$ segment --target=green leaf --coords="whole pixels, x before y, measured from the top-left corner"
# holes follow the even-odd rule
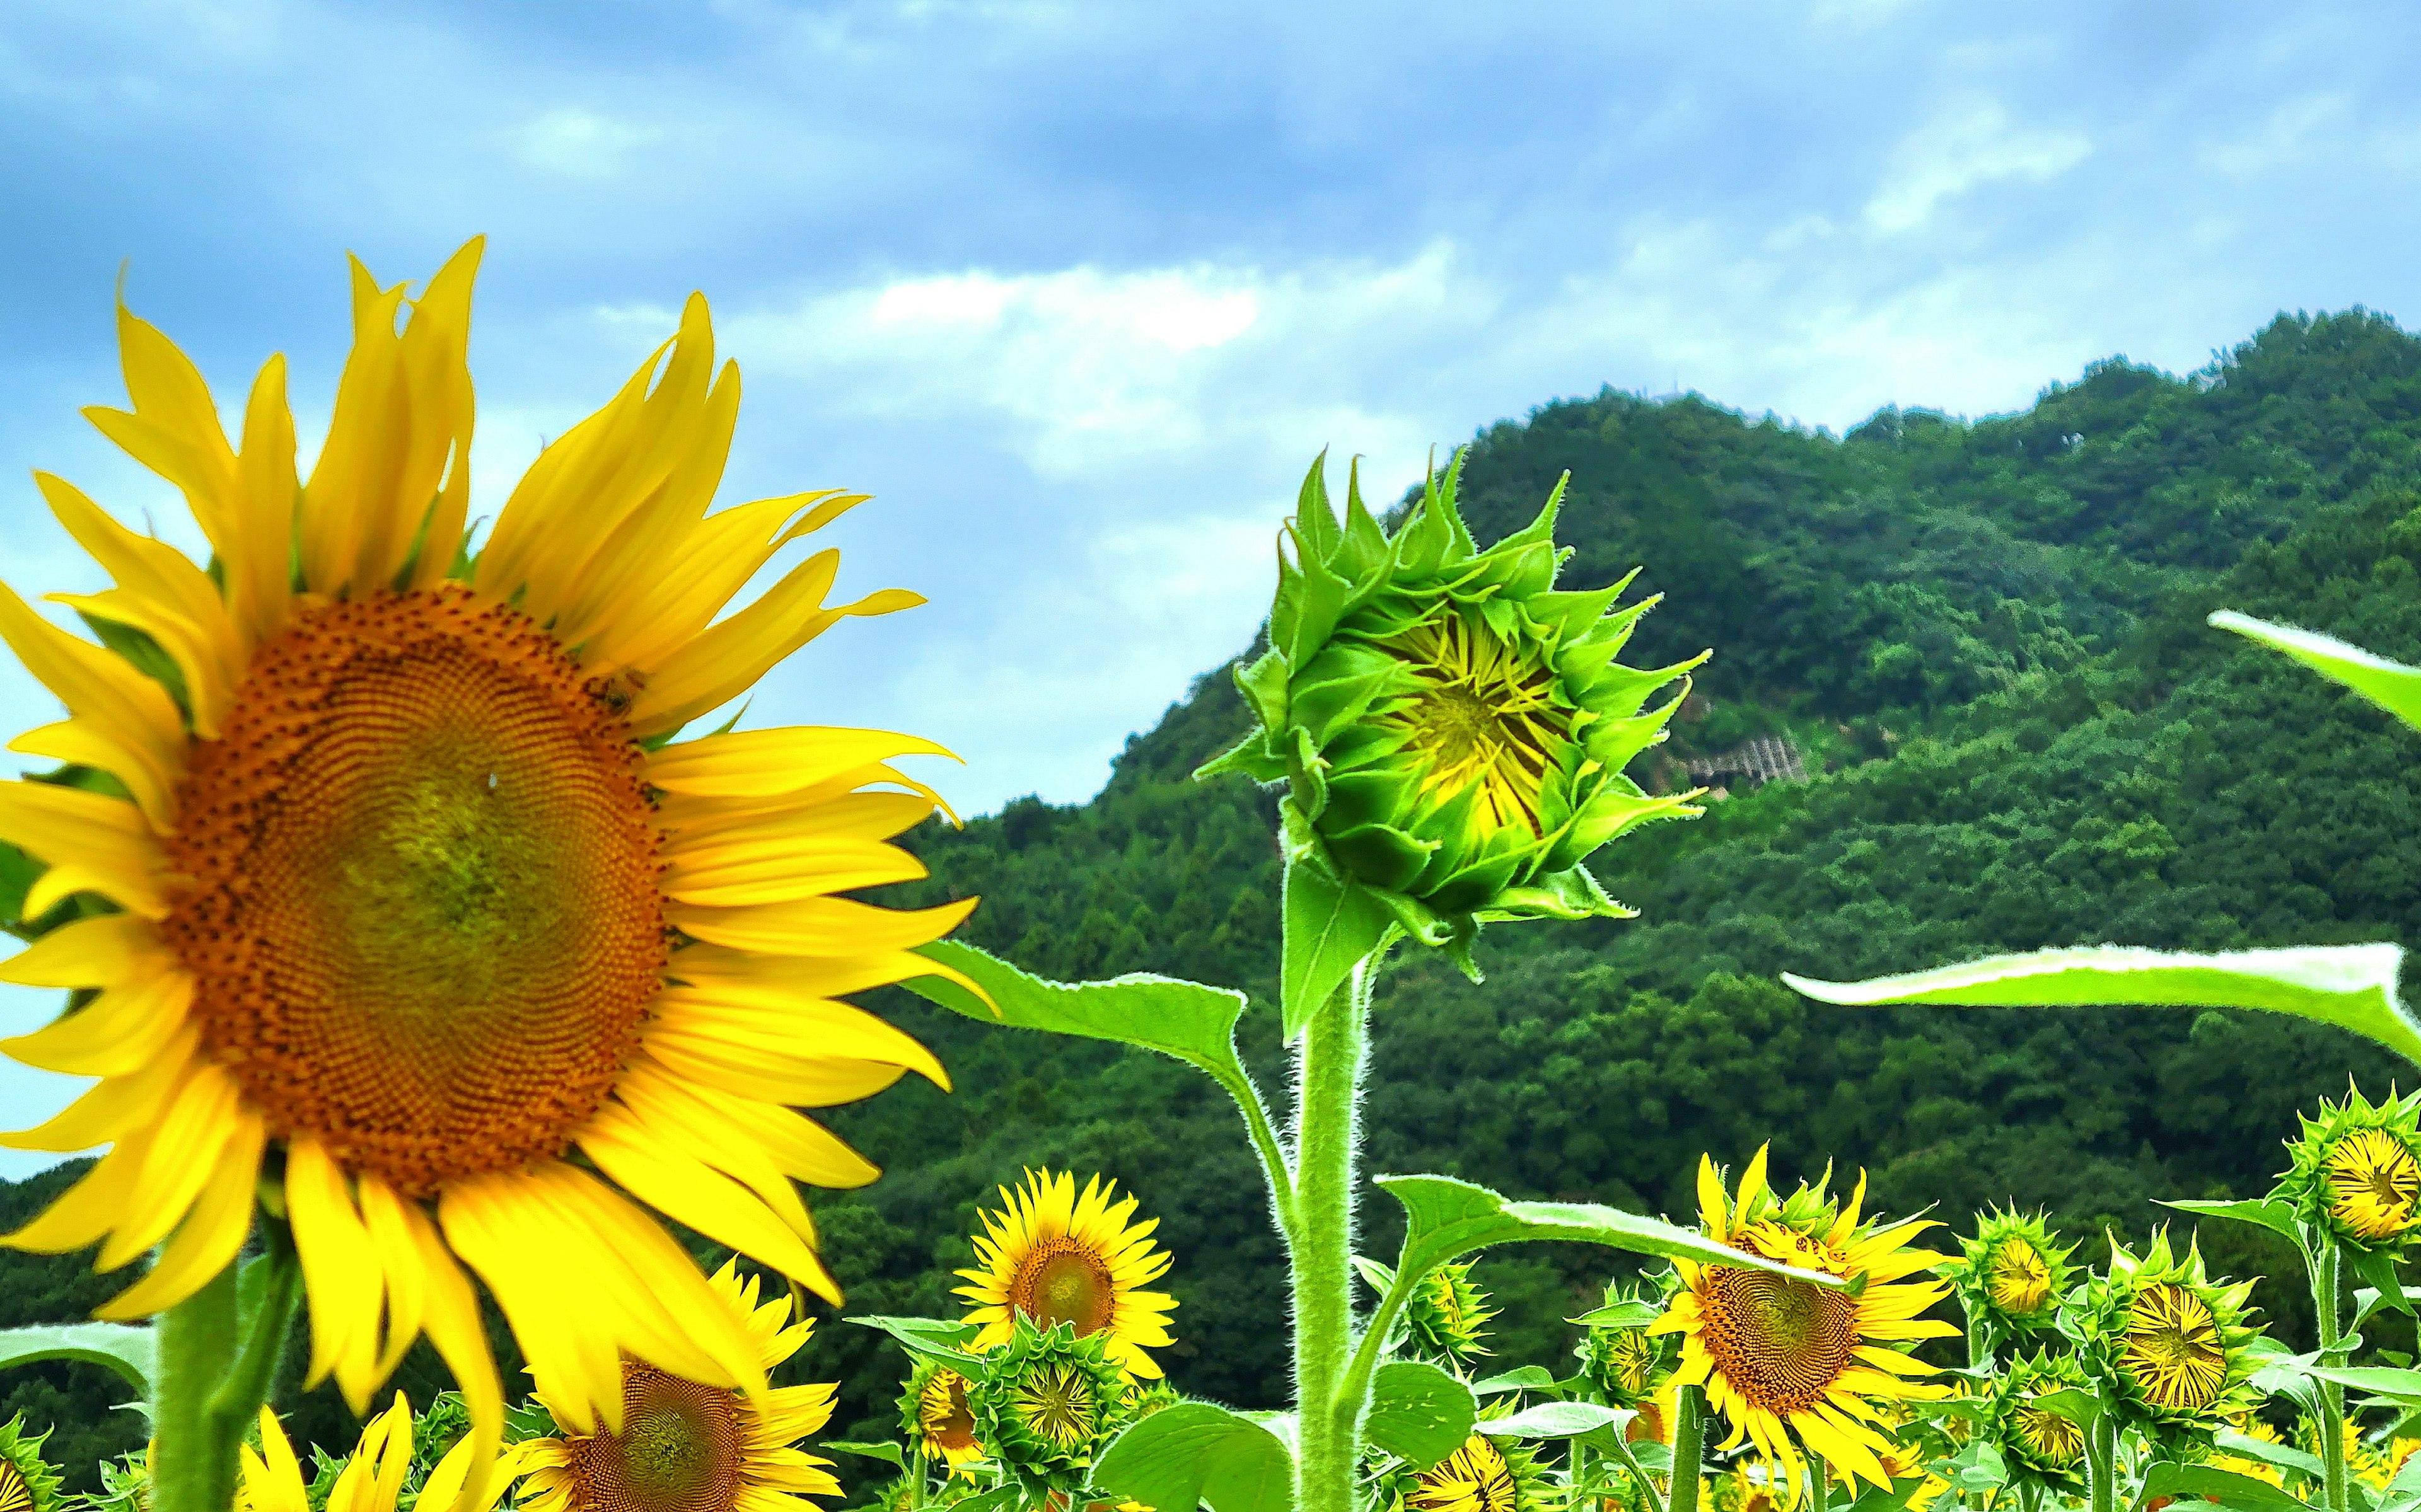
[[[1288,1512],[1292,1497],[1293,1457],[1283,1442],[1269,1428],[1212,1403],[1186,1402],[1155,1412],[1124,1429],[1095,1459],[1090,1485],[1096,1491],[1173,1512],[1208,1504],[1214,1512]]]
[[[2247,1475],[2205,1465],[2186,1465],[2162,1461],[2148,1468],[2135,1505],[2139,1512],[2158,1497],[2194,1497],[2244,1512],[2309,1512],[2304,1504],[2281,1489]]]
[[[1283,882],[1282,1008],[1284,1039],[1290,1044],[1320,1006],[1385,940],[1394,916],[1366,887],[1332,876],[1324,860],[1304,853],[1302,847],[1290,844]]]
[[[1998,1449],[1985,1438],[1973,1438],[1957,1456],[1945,1463],[1952,1473],[1947,1478],[1952,1488],[1960,1493],[1976,1493],[1994,1490],[2007,1484],[2007,1464]]]
[[[2332,1367],[2298,1363],[2302,1373],[2314,1379],[2365,1393],[2372,1396],[2404,1405],[2421,1405],[2421,1370],[2386,1367]]]
[[[2260,620],[2233,611],[2212,613],[2208,621],[2212,627],[2230,631],[2283,653],[2369,700],[2410,726],[2421,729],[2421,669],[2381,657],[2332,636]]]
[[[1471,1389],[1475,1395],[1501,1395],[1516,1391],[1551,1390],[1556,1386],[1555,1379],[1551,1372],[1539,1365],[1523,1365],[1482,1380],[1472,1384]]]
[[[885,1333],[914,1356],[939,1361],[969,1374],[979,1373],[982,1361],[959,1347],[973,1339],[979,1331],[976,1325],[957,1321],[917,1317],[879,1316],[849,1316],[842,1320]]]
[[[900,1446],[896,1443],[837,1441],[820,1441],[813,1446],[819,1451],[834,1451],[859,1457],[886,1461],[901,1468],[906,1469],[906,1457]]]
[[[2302,1248],[2302,1238],[2291,1205],[2274,1198],[2234,1200],[2156,1199],[2160,1205],[2195,1215],[2241,1222],[2277,1233]]]
[[[1634,1300],[1599,1308],[1565,1321],[1571,1324],[1597,1329],[1643,1329],[1654,1323],[1663,1314],[1663,1309],[1651,1302]]]
[[[2319,1457],[2287,1443],[2258,1439],[2233,1429],[2222,1428],[2215,1435],[2214,1445],[2220,1451],[2258,1459],[2308,1475],[2315,1480],[2325,1479],[2325,1469]]]
[[[2180,1005],[2254,1008],[2281,1012],[2351,1030],[2421,1065],[2421,1032],[2399,1005],[2397,984],[2402,948],[2391,943],[2343,946],[2268,949],[2202,955],[2116,946],[2064,949],[1995,957],[1942,969],[1850,983],[1831,983],[1783,974],[1785,983],[1815,1000],[1848,1005],[1907,1004],[2023,1006]]]
[[[1381,1365],[1372,1378],[1370,1404],[1364,1432],[1368,1442],[1421,1469],[1428,1469],[1460,1446],[1471,1435],[1477,1410],[1474,1391],[1460,1379],[1433,1364],[1417,1361],[1395,1361]]]
[[[2071,1387],[2034,1396],[2032,1406],[2054,1413],[2074,1423],[2090,1434],[2105,1413],[2104,1404],[2095,1392],[2084,1388]]]
[[[2371,1284],[2367,1291],[2357,1291],[2358,1313],[2352,1328],[2359,1330],[2364,1317],[2382,1307],[2411,1315],[2414,1310],[2398,1276],[2394,1259],[2386,1253],[2349,1244],[2341,1246],[2341,1252],[2361,1279]],[[2366,1295],[2371,1298],[2366,1304],[2362,1300]]]
[[[1408,1229],[1398,1273],[1416,1279],[1438,1266],[1482,1248],[1501,1243],[1535,1240],[1562,1240],[1594,1243],[1643,1255],[1756,1269],[1835,1289],[1853,1289],[1837,1278],[1761,1259],[1675,1224],[1597,1205],[1509,1201],[1483,1187],[1442,1176],[1403,1176],[1374,1178],[1407,1208]]]
[[[1518,1412],[1476,1424],[1476,1431],[1490,1436],[1532,1439],[1567,1439],[1582,1437],[1602,1429],[1620,1430],[1636,1413],[1594,1403],[1573,1401],[1538,1404]]]
[[[1356,1255],[1351,1257],[1351,1265],[1367,1285],[1382,1297],[1392,1289],[1395,1282],[1395,1272],[1393,1268],[1376,1260]]]
[[[125,1379],[147,1403],[152,1395],[158,1365],[158,1342],[154,1328],[102,1322],[33,1326],[0,1330],[0,1368],[50,1360],[68,1360],[104,1365]]]
[[[1889,1487],[1869,1487],[1845,1508],[1842,1512],[1900,1512],[1916,1491],[1926,1484],[1924,1477],[1918,1476],[1897,1480]]]
[[[920,947],[917,953],[963,974],[992,998],[991,1006],[958,982],[937,974],[914,978],[899,984],[934,1003],[979,1021],[1142,1046],[1194,1065],[1241,1095],[1250,1084],[1234,1047],[1234,1027],[1246,1004],[1242,992],[1156,975],[1132,974],[1099,982],[1065,985],[1037,977],[972,945],[947,939]]]

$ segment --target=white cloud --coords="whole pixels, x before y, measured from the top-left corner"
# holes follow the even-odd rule
[[[532,166],[578,179],[606,179],[617,174],[631,150],[657,140],[662,134],[658,129],[631,124],[578,108],[564,107],[547,111],[519,130],[516,145],[520,160]]]
[[[1990,183],[2013,179],[2042,183],[2066,172],[2091,154],[2091,143],[2081,132],[2018,127],[1997,101],[1971,102],[1943,113],[1903,139],[1892,154],[1884,178],[1864,209],[1868,226],[1886,233],[1908,232],[1925,224],[1941,203]]]

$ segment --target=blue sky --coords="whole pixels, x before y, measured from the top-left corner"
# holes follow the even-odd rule
[[[938,737],[967,759],[934,780],[973,812],[1023,792],[1082,800],[1125,739],[1249,636],[1267,601],[1273,530],[1306,460],[1323,445],[1364,454],[1383,495],[1417,477],[1426,453],[1560,395],[1682,389],[1837,429],[1890,401],[1988,413],[2110,352],[2190,369],[2284,308],[2421,309],[2421,101],[2408,72],[2421,14],[2398,6],[1961,5],[1843,0],[1795,6],[901,3],[531,4],[16,3],[0,27],[0,575],[24,595],[97,586],[25,480],[48,467],[174,539],[197,542],[172,495],[114,455],[75,412],[118,399],[109,296],[122,261],[132,304],[185,344],[230,403],[270,351],[288,352],[306,438],[321,423],[344,345],[347,249],[388,279],[424,275],[471,233],[490,236],[472,350],[481,405],[473,513],[492,508],[543,441],[603,400],[702,288],[747,384],[726,499],[842,485],[878,496],[837,527],[845,594],[898,584],[933,600],[913,614],[845,624],[770,678],[751,721],[885,725]],[[14,667],[0,668],[0,723],[17,730],[54,717],[48,696]],[[30,1118],[73,1087],[0,1072],[0,1109]],[[0,996],[0,1027],[40,1022],[51,995]]]

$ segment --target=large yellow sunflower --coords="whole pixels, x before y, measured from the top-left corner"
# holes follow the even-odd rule
[[[354,340],[315,466],[300,478],[282,357],[263,367],[231,446],[202,376],[162,333],[121,309],[118,329],[132,409],[86,412],[106,435],[182,490],[213,553],[209,570],[117,521],[60,478],[37,476],[54,512],[117,585],[68,602],[138,653],[142,665],[57,629],[0,587],[0,634],[70,712],[12,746],[69,763],[72,779],[0,783],[0,835],[47,864],[24,912],[55,927],[0,968],[0,981],[98,993],[54,1025],[4,1047],[23,1063],[102,1080],[59,1116],[6,1143],[54,1151],[113,1144],[90,1174],[7,1242],[49,1253],[99,1244],[102,1270],[164,1246],[148,1274],[100,1310],[125,1318],[171,1307],[226,1268],[244,1242],[264,1172],[292,1229],[311,1304],[311,1380],[334,1376],[357,1410],[424,1332],[461,1383],[483,1444],[498,1442],[502,1401],[469,1276],[484,1281],[570,1422],[620,1424],[624,1354],[721,1389],[765,1384],[756,1342],[647,1207],[837,1299],[794,1180],[852,1187],[876,1170],[797,1109],[860,1099],[912,1069],[945,1080],[926,1050],[838,997],[935,969],[909,951],[950,929],[973,904],[890,912],[839,895],[922,871],[887,839],[924,818],[938,800],[884,763],[939,748],[912,736],[824,727],[732,730],[665,743],[836,620],[918,602],[898,590],[826,607],[837,553],[815,553],[742,608],[723,612],[775,553],[859,500],[824,491],[708,511],[734,430],[738,371],[716,366],[704,299],[617,396],[536,459],[476,554],[466,545],[473,403],[466,354],[476,240],[412,298],[353,266]]]
[[[1933,1224],[1923,1220],[1886,1226],[1862,1222],[1864,1177],[1845,1206],[1826,1196],[1823,1179],[1781,1199],[1767,1185],[1767,1149],[1758,1149],[1729,1203],[1711,1158],[1702,1159],[1697,1184],[1705,1232],[1742,1252],[1867,1284],[1856,1295],[1754,1270],[1676,1261],[1680,1286],[1651,1332],[1682,1333],[1682,1355],[1674,1380],[1705,1388],[1710,1402],[1733,1426],[1727,1448],[1748,1440],[1780,1470],[1786,1498],[1795,1498],[1803,1479],[1801,1448],[1823,1456],[1838,1474],[1888,1488],[1889,1474],[1882,1459],[1892,1441],[1877,1429],[1879,1400],[1940,1397],[1943,1389],[1908,1380],[1933,1370],[1891,1346],[1918,1339],[1957,1334],[1955,1325],[1918,1317],[1947,1292],[1941,1283],[1904,1284],[1902,1279],[1938,1265],[1945,1256],[1903,1246]]]
[[[1021,1315],[1043,1329],[1068,1322],[1079,1337],[1103,1333],[1105,1353],[1131,1376],[1158,1380],[1164,1373],[1144,1349],[1172,1343],[1165,1317],[1177,1303],[1166,1294],[1140,1289],[1168,1270],[1172,1257],[1149,1242],[1159,1220],[1130,1224],[1137,1199],[1116,1199],[1116,1183],[1093,1177],[1079,1195],[1071,1173],[1028,1170],[1019,1189],[1000,1188],[1005,1210],[982,1214],[987,1234],[973,1239],[980,1268],[957,1272],[971,1284],[954,1290],[975,1304],[963,1320],[982,1326],[971,1348],[981,1353],[1007,1342]]]
[[[622,1416],[619,1429],[527,1441],[516,1446],[516,1469],[525,1476],[517,1504],[527,1512],[804,1512],[801,1495],[837,1496],[841,1488],[829,1472],[830,1460],[809,1455],[795,1445],[829,1420],[836,1386],[823,1384],[736,1391],[680,1378],[627,1355],[621,1362]],[[811,1335],[812,1320],[788,1321],[792,1308],[786,1295],[758,1306],[757,1279],[740,1280],[728,1262],[710,1281],[728,1314],[752,1339],[759,1366],[768,1373],[796,1353]],[[566,1421],[548,1380],[539,1378],[539,1397],[561,1422]]]

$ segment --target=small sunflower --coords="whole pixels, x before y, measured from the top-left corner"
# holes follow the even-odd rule
[[[1144,1349],[1172,1343],[1165,1318],[1178,1303],[1164,1293],[1141,1289],[1169,1270],[1171,1256],[1149,1241],[1160,1221],[1130,1222],[1138,1203],[1133,1196],[1117,1199],[1116,1184],[1093,1176],[1079,1195],[1072,1174],[1028,1169],[1019,1189],[1000,1188],[1004,1210],[982,1214],[985,1233],[973,1238],[979,1268],[956,1272],[971,1284],[954,1290],[974,1304],[963,1319],[981,1326],[970,1348],[980,1353],[1007,1344],[1021,1317],[1043,1329],[1066,1323],[1081,1337],[1100,1335],[1110,1358],[1131,1376],[1159,1380],[1164,1370]]]
[[[61,1504],[61,1476],[41,1456],[40,1450],[50,1432],[31,1436],[23,1432],[23,1419],[22,1413],[0,1426],[0,1512],[52,1512]]]
[[[1418,1350],[1459,1363],[1491,1353],[1480,1342],[1486,1335],[1485,1323],[1496,1315],[1485,1291],[1471,1281],[1472,1261],[1440,1265],[1426,1275],[1414,1289],[1404,1313],[1411,1344]]]
[[[1729,1203],[1711,1158],[1702,1159],[1697,1189],[1706,1233],[1738,1250],[1844,1278],[1866,1277],[1857,1295],[1749,1269],[1676,1261],[1680,1285],[1653,1332],[1682,1334],[1682,1356],[1674,1381],[1705,1387],[1710,1403],[1733,1426],[1726,1449],[1749,1440],[1778,1470],[1786,1499],[1795,1499],[1801,1479],[1802,1446],[1823,1457],[1841,1475],[1889,1486],[1881,1456],[1891,1443],[1871,1426],[1880,1402],[1940,1397],[1944,1389],[1904,1379],[1934,1372],[1893,1346],[1958,1333],[1955,1326],[1918,1316],[1947,1293],[1945,1285],[1903,1279],[1939,1265],[1943,1255],[1903,1246],[1933,1224],[1918,1220],[1892,1225],[1862,1221],[1864,1177],[1845,1206],[1826,1194],[1824,1179],[1780,1199],[1767,1186],[1767,1149],[1758,1149]]]
[[[393,1512],[414,1465],[414,1419],[407,1398],[398,1391],[388,1410],[367,1422],[352,1453],[343,1462],[317,1512]],[[258,1416],[260,1449],[242,1445],[240,1479],[233,1512],[315,1512],[314,1493],[273,1410],[263,1406]],[[505,1477],[486,1478],[484,1492],[468,1507],[457,1504],[480,1447],[474,1436],[464,1435],[430,1472],[419,1491],[418,1504],[438,1512],[486,1512],[504,1489]]]
[[[828,1461],[796,1446],[829,1419],[836,1386],[820,1384],[738,1391],[673,1375],[628,1355],[621,1361],[622,1406],[620,1429],[528,1440],[517,1446],[523,1483],[518,1504],[527,1512],[807,1512],[802,1497],[841,1494]],[[791,1358],[812,1335],[812,1320],[789,1321],[793,1310],[786,1294],[758,1306],[757,1278],[741,1279],[729,1261],[710,1279],[715,1294],[754,1344],[758,1365],[766,1373]],[[547,1379],[539,1378],[539,1397],[562,1425]]]
[[[2291,1163],[2278,1189],[2305,1220],[2363,1249],[2397,1253],[2421,1233],[2421,1091],[2373,1104],[2351,1085],[2342,1103],[2322,1102],[2319,1117],[2303,1117],[2301,1137],[2288,1143]]]
[[[1100,1442],[1126,1420],[1127,1377],[1109,1356],[1102,1334],[1079,1334],[1065,1321],[1043,1328],[1022,1317],[1013,1324],[1008,1340],[986,1357],[984,1375],[968,1391],[979,1437],[1004,1467],[1031,1481],[1052,1484],[1080,1479]]]
[[[2085,1368],[2107,1384],[2133,1417],[2158,1426],[2206,1431],[2259,1404],[2250,1380],[2257,1364],[2252,1346],[2259,1331],[2248,1321],[2251,1281],[2232,1284],[2209,1279],[2196,1245],[2178,1256],[2163,1228],[2140,1258],[2114,1240],[2107,1272],[2094,1277],[2082,1291],[2078,1308],[2087,1344]]]
[[[920,1442],[928,1460],[945,1464],[952,1474],[966,1473],[964,1467],[986,1457],[984,1447],[976,1435],[976,1425],[969,1400],[970,1380],[961,1373],[939,1362],[923,1361],[913,1371],[899,1402],[901,1430],[914,1442]]]
[[[2040,1398],[2066,1389],[2090,1390],[2089,1377],[2072,1354],[2045,1352],[2012,1360],[1995,1388],[1992,1419],[2005,1461],[2052,1485],[2080,1490],[2085,1485],[2085,1430],[2072,1420],[2040,1406]]]
[[[313,467],[301,475],[282,356],[263,367],[232,444],[204,377],[164,335],[120,307],[117,323],[131,409],[86,411],[106,436],[181,490],[212,553],[208,570],[46,473],[36,480],[64,527],[117,582],[99,595],[61,596],[129,657],[66,632],[0,586],[0,637],[70,711],[11,745],[70,764],[54,778],[0,783],[0,836],[48,865],[24,900],[39,941],[0,966],[0,981],[98,995],[5,1050],[23,1063],[102,1080],[62,1115],[6,1143],[46,1151],[113,1146],[85,1178],[6,1241],[42,1254],[98,1246],[101,1270],[159,1255],[100,1316],[130,1319],[173,1307],[227,1267],[247,1239],[264,1172],[291,1229],[310,1300],[310,1383],[333,1377],[357,1412],[424,1333],[460,1382],[490,1453],[500,1441],[504,1402],[471,1277],[479,1278],[574,1423],[617,1422],[623,1353],[722,1387],[762,1387],[750,1342],[649,1208],[838,1299],[795,1181],[856,1187],[876,1169],[797,1111],[863,1099],[912,1069],[944,1080],[929,1052],[840,997],[937,970],[911,948],[946,933],[973,904],[891,912],[843,895],[923,874],[889,839],[934,812],[936,799],[886,763],[940,748],[909,735],[815,727],[678,735],[840,618],[912,606],[897,590],[828,606],[837,553],[820,552],[726,615],[759,569],[861,498],[827,491],[709,511],[734,434],[737,368],[717,369],[704,299],[606,406],[544,448],[472,550],[470,320],[476,240],[412,297],[353,264],[353,342]]]
[[[1613,1405],[1648,1409],[1663,1387],[1672,1370],[1674,1352],[1669,1334],[1650,1333],[1644,1323],[1632,1327],[1588,1327],[1575,1348],[1582,1375]],[[1608,1286],[1603,1304],[1608,1307],[1633,1302],[1646,1303],[1648,1299],[1632,1288]]]
[[[1398,1512],[1548,1512],[1561,1501],[1531,1450],[1520,1442],[1475,1432],[1459,1447],[1426,1471],[1401,1465],[1389,1481],[1390,1499],[1382,1503]]]
[[[2074,1246],[2062,1246],[2040,1216],[1996,1210],[1982,1216],[1976,1236],[1962,1241],[1962,1254],[1943,1265],[1941,1272],[1954,1282],[1970,1320],[1986,1320],[1996,1333],[2020,1334],[2051,1327],[2072,1271],[2067,1260]]]

